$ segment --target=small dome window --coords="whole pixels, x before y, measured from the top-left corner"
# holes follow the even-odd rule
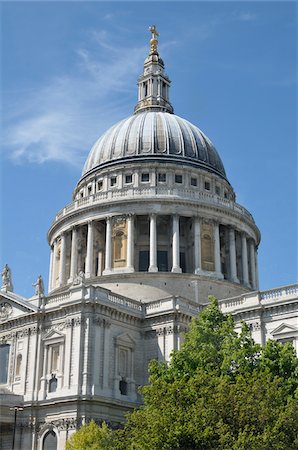
[[[182,184],[183,180],[183,178],[181,174],[175,174],[175,183]]]
[[[149,182],[150,177],[149,174],[150,173],[142,173],[141,176],[141,182]]]
[[[162,183],[166,182],[166,173],[158,173],[158,182],[162,182]]]
[[[205,181],[204,185],[205,189],[206,190],[210,191],[211,187],[210,181]]]
[[[218,196],[220,195],[220,188],[217,184],[215,187],[215,191]]]
[[[110,178],[110,186],[112,187],[116,185],[117,183],[117,178],[118,177],[114,176]]]
[[[125,184],[131,184],[132,182],[132,174],[129,174],[125,175]]]
[[[97,183],[97,190],[99,191],[103,189],[103,180],[99,180]]]
[[[191,185],[193,186],[197,186],[197,178],[195,177],[191,177]]]

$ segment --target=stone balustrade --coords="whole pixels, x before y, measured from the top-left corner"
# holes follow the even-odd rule
[[[151,197],[155,199],[167,197],[178,198],[182,200],[200,201],[201,202],[213,206],[221,206],[240,214],[250,219],[254,224],[254,219],[247,209],[240,205],[232,201],[211,193],[192,190],[191,189],[160,187],[146,187],[142,188],[124,188],[120,190],[112,190],[105,192],[100,192],[74,201],[66,206],[58,212],[54,220],[53,225],[63,217],[74,211],[98,204],[109,204],[110,201],[125,197],[137,200],[141,197],[142,198]]]
[[[223,312],[228,312],[232,310],[245,309],[253,307],[259,307],[273,304],[279,302],[287,301],[298,298],[298,284],[294,284],[275,289],[268,290],[262,291],[253,292],[250,294],[245,294],[241,296],[228,299],[220,300],[219,303],[220,307]]]

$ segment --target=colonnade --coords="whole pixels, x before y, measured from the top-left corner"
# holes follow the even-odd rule
[[[213,246],[212,265],[215,270],[207,270],[203,263],[202,252],[202,244],[204,236],[202,236],[202,225],[204,219],[197,217],[192,217],[192,233],[193,261],[192,270],[185,270],[189,273],[213,276],[219,279],[227,278],[234,283],[240,283],[253,289],[258,289],[257,262],[255,241],[243,232],[237,230],[230,226],[226,226],[228,239],[227,263],[229,276],[222,274],[222,256],[223,252],[220,235],[220,222],[211,221],[212,237]],[[78,248],[79,226],[75,226],[70,229],[61,233],[59,237],[52,242],[49,283],[49,290],[73,282],[78,273],[83,268],[78,266]],[[106,275],[117,272],[132,272],[139,270],[135,265],[135,244],[136,240],[135,231],[135,215],[128,215],[123,218],[126,225],[126,236],[127,240],[125,266],[115,269],[113,265],[113,222],[115,218],[111,217],[105,217],[105,239],[103,252],[104,256],[104,270],[99,274]],[[172,263],[171,272],[176,273],[182,273],[180,258],[180,218],[178,214],[171,215],[172,230],[168,230],[170,234],[171,259]],[[149,214],[149,257],[148,272],[158,272],[158,240],[157,220],[158,214]],[[84,275],[86,279],[96,276],[94,264],[94,259],[95,220],[89,220],[87,224],[86,251],[84,262]],[[70,261],[68,261],[68,269],[66,274],[66,233],[70,233]],[[236,250],[236,230],[241,236],[241,249]],[[240,269],[239,268],[239,258],[241,258]],[[241,281],[239,276],[241,270]]]

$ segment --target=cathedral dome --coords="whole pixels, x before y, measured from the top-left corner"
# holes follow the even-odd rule
[[[82,175],[88,174],[96,169],[137,158],[148,162],[152,161],[180,163],[196,166],[225,178],[226,176],[223,164],[214,146],[199,128],[179,116],[163,111],[146,110],[138,112],[134,115],[119,122],[102,135],[94,145],[85,163]]]

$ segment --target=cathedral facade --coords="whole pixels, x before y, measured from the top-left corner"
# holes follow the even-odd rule
[[[10,268],[6,265],[2,273],[2,286],[0,294],[0,352],[1,448],[11,448],[12,440],[16,449],[63,450],[68,437],[83,423],[92,418],[99,422],[103,420],[116,427],[122,420],[125,413],[141,404],[138,387],[146,383],[148,362],[153,359],[168,360],[173,349],[178,349],[192,316],[200,313],[210,294],[217,297],[223,312],[233,314],[238,329],[242,319],[249,323],[254,339],[262,345],[268,338],[282,341],[291,340],[298,351],[297,284],[259,292],[258,279],[257,252],[260,241],[260,233],[251,214],[236,202],[236,195],[228,179],[221,159],[212,143],[199,128],[175,114],[169,98],[170,81],[164,70],[164,63],[158,52],[158,32],[151,26],[150,50],[138,83],[138,101],[132,115],[113,126],[93,145],[73,194],[72,202],[59,211],[49,229],[50,263],[48,293],[44,292],[42,276],[37,279],[35,296],[28,300],[14,293]]]

